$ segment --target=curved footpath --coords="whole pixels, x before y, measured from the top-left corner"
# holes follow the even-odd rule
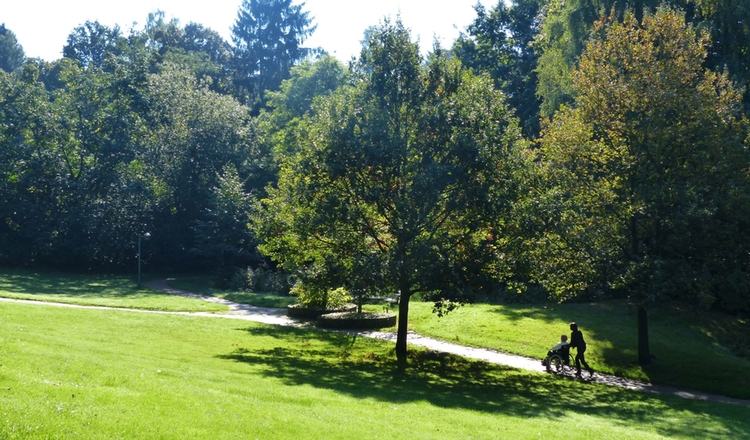
[[[230,308],[229,312],[223,313],[195,312],[165,312],[130,309],[119,309],[117,310],[135,311],[147,313],[159,313],[239,319],[277,325],[303,327],[321,331],[333,331],[396,342],[396,334],[388,332],[323,330],[291,319],[287,316],[285,309],[259,307],[236,303],[210,296],[205,296],[169,287],[166,280],[158,280],[145,283],[147,287],[173,294],[194,298],[225,305]],[[513,355],[487,349],[464,346],[419,335],[409,331],[408,343],[438,351],[526,370],[544,373],[545,368],[539,359]],[[663,386],[597,373],[592,378],[582,380],[586,382],[592,382],[635,390],[676,396],[684,398],[750,406],[750,400],[739,399]],[[1,299],[7,301],[81,308],[103,308],[114,309],[110,307],[84,306],[56,303],[45,303],[37,301]]]

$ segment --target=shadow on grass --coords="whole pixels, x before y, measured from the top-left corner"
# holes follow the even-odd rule
[[[21,294],[36,295],[78,297],[82,298],[93,297],[100,297],[121,298],[141,296],[147,294],[148,290],[138,290],[133,280],[126,277],[103,275],[91,275],[67,274],[47,272],[41,273],[19,270],[4,271],[0,277],[0,290]]]
[[[402,375],[397,372],[391,345],[343,334],[329,333],[315,333],[312,341],[310,333],[302,329],[254,327],[244,330],[252,335],[277,338],[283,345],[272,349],[250,350],[239,348],[219,358],[260,367],[260,374],[279,379],[290,385],[308,385],[350,395],[355,398],[366,398],[395,403],[425,401],[438,407],[455,408],[527,418],[553,419],[576,413],[602,418],[626,428],[647,424],[661,435],[670,437],[729,438],[749,438],[750,424],[745,407],[686,400],[579,382],[553,376],[522,372],[511,368],[455,357],[440,361],[432,359],[425,351],[411,351],[408,371]],[[674,423],[678,415],[686,422]]]

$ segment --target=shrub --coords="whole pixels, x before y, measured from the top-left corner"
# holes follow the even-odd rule
[[[327,289],[316,286],[306,284],[299,282],[291,289],[290,293],[298,298],[298,303],[303,306],[309,308],[313,308],[323,310],[336,309],[341,307],[352,299],[347,291],[341,287],[333,289]]]

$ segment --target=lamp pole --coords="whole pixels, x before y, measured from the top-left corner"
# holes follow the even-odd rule
[[[137,255],[138,263],[137,285],[140,290],[141,286],[141,240],[148,240],[151,236],[149,232],[144,232],[146,233],[139,234],[138,239],[138,257]]]

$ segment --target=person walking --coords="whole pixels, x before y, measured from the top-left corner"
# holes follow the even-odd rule
[[[587,370],[591,378],[594,374],[594,372],[587,363],[585,359],[586,343],[582,333],[575,322],[571,322],[570,325],[571,334],[569,346],[576,348],[577,352],[575,358],[577,372],[576,373],[576,377],[581,378],[581,363]]]

